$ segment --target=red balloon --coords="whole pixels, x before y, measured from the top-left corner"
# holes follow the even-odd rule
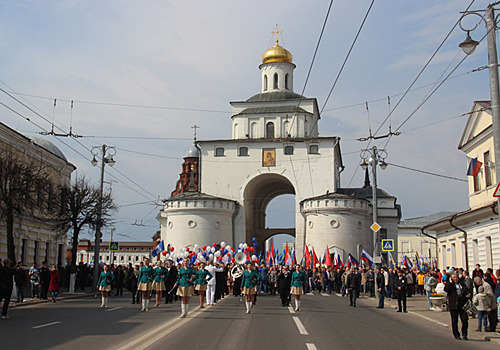
[[[203,252],[204,251],[206,250],[206,246],[204,245],[202,248]]]
[[[231,262],[234,263],[235,261],[234,257],[233,259],[232,257]]]
[[[186,249],[187,252],[190,252],[190,248],[188,246]]]
[[[218,245],[215,243],[214,242],[212,246],[215,247]]]
[[[252,252],[254,251],[254,247],[249,247],[248,250]]]
[[[196,262],[195,265],[198,266],[200,265],[200,262]]]
[[[171,247],[170,250],[172,253],[174,251],[174,247]]]
[[[165,256],[167,255],[167,251],[163,251],[162,253],[164,257]]]

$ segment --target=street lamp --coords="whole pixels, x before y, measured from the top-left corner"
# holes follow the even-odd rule
[[[387,157],[387,153],[385,149],[379,149],[374,145],[371,149],[363,149],[360,154],[361,160],[361,166],[363,170],[367,170],[370,165],[372,168],[372,175],[373,179],[372,186],[372,197],[373,219],[373,223],[376,223],[378,220],[377,191],[377,178],[376,169],[378,164],[382,170],[386,169],[388,164],[384,161]],[[378,236],[379,230],[375,231],[374,229],[373,242],[373,255],[374,259],[380,257],[379,246],[379,241]]]
[[[494,146],[495,170],[496,179],[498,182],[500,175],[500,97],[498,63],[496,40],[497,19],[495,18],[494,6],[500,4],[500,1],[491,4],[484,10],[467,11],[461,13],[464,14],[459,23],[460,28],[468,33],[465,41],[459,44],[465,54],[469,55],[474,52],[479,43],[470,37],[470,32],[476,28],[477,24],[472,29],[465,29],[461,23],[462,19],[469,15],[474,15],[479,16],[481,20],[485,23],[487,34],[486,32],[488,51],[488,63],[490,86],[490,92],[492,116],[492,126]],[[500,208],[500,197],[496,202]],[[466,250],[465,255],[467,261],[468,255]],[[500,224],[500,215],[499,222]]]
[[[108,165],[112,166],[117,162],[112,158],[116,154],[116,150],[114,146],[109,146],[105,145],[100,146],[96,146],[92,148],[91,153],[93,157],[91,164],[96,167],[98,163],[96,157],[101,154],[101,163],[100,186],[99,199],[97,205],[97,211],[96,230],[95,237],[94,260],[93,283],[92,285],[94,290],[96,290],[99,276],[99,266],[100,244],[100,240],[102,236],[101,230],[102,224],[101,220],[102,214],[103,186],[104,182],[104,174],[105,164],[110,164]]]

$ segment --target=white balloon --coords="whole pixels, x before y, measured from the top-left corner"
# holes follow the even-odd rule
[[[258,259],[257,258],[257,256],[256,255],[252,255],[251,259],[254,260]]]
[[[181,251],[183,253],[186,251],[184,246],[183,248],[182,246]]]
[[[248,247],[248,246],[245,242],[243,245],[243,249],[247,249]]]
[[[214,255],[213,254],[209,254],[209,260],[213,260]]]
[[[240,242],[239,247],[240,249],[244,249],[243,246],[245,244],[241,243]]]
[[[231,246],[229,245],[228,244],[225,248],[226,250],[231,251]]]
[[[215,247],[212,247],[210,251],[213,253],[217,250],[216,249]]]
[[[197,259],[201,262],[204,263],[206,262],[206,259],[202,256]]]
[[[225,242],[221,242],[220,246],[223,248],[227,245],[226,244]]]
[[[219,251],[215,252],[214,255],[215,257],[219,257],[221,254],[221,252]]]
[[[194,248],[195,251],[198,250],[199,247],[197,243],[196,245],[195,243]]]

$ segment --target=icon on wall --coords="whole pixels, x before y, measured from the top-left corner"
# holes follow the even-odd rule
[[[262,165],[263,167],[267,167],[276,166],[276,149],[263,149],[262,158]]]

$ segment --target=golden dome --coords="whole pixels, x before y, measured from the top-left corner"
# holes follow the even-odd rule
[[[263,54],[262,61],[263,64],[273,62],[285,62],[292,63],[293,57],[291,53],[286,49],[281,46],[276,41],[276,45],[268,50]]]

